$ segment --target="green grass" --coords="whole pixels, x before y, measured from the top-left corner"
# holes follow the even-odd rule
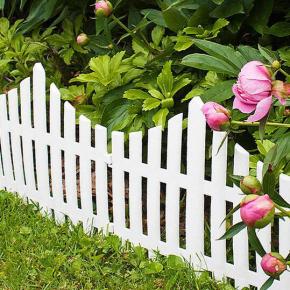
[[[203,290],[220,289],[234,289],[225,282],[218,282],[211,279],[209,272],[196,273],[178,257],[172,256],[166,257],[158,256],[153,262],[147,259],[145,250],[140,247],[133,248],[129,243],[122,245],[118,237],[111,235],[106,237],[100,234],[95,234],[90,237],[84,234],[81,226],[75,226],[71,231],[69,223],[58,226],[51,219],[41,216],[36,206],[23,204],[20,199],[9,193],[0,192],[0,289],[14,289],[18,290],[37,289],[162,289],[199,289]]]

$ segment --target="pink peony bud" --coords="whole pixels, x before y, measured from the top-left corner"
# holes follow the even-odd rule
[[[272,222],[274,218],[275,208],[274,204],[267,194],[261,196],[253,194],[249,194],[242,201],[240,205],[240,215],[243,222],[249,227],[258,228],[262,228]]]
[[[272,82],[270,73],[266,67],[261,62],[257,61],[252,61],[244,65],[239,74],[237,83],[233,87],[233,92],[235,96],[233,107],[235,109],[237,109],[244,113],[251,113],[254,111],[256,112],[248,118],[247,121],[252,122],[258,121],[264,117],[269,111],[271,107],[272,103],[272,97],[271,93],[272,87]]]
[[[263,257],[261,261],[261,266],[265,273],[270,276],[274,278],[276,278],[286,270],[287,268],[286,262],[284,258],[278,253],[273,252],[265,255]]]
[[[84,46],[89,42],[89,38],[88,37],[85,33],[81,33],[81,34],[77,36],[77,41],[76,39],[77,43],[81,46]]]
[[[210,128],[216,131],[223,131],[227,129],[230,125],[230,112],[225,108],[217,103],[213,102],[208,102],[203,105],[202,110],[202,111],[205,116],[207,123],[208,124]]]
[[[286,103],[286,99],[290,97],[290,85],[289,83],[285,83],[279,80],[276,80],[272,82],[272,94],[278,98],[281,104],[285,105]]]
[[[260,182],[256,177],[250,176],[245,176],[240,182],[240,189],[246,194],[260,194],[262,190],[262,186]]]
[[[100,15],[107,17],[111,14],[113,10],[113,6],[112,5],[109,1],[105,0],[100,0],[102,1],[97,1],[95,4],[95,14],[98,16],[102,16]]]

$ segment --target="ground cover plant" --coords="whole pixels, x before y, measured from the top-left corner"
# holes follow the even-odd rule
[[[17,196],[1,191],[0,196],[0,283],[2,289],[144,289],[192,289],[227,290],[234,289],[229,283],[213,281],[208,272],[196,272],[180,258],[175,256],[163,257],[159,255],[153,260],[148,260],[144,249],[140,247],[133,247],[129,244],[123,245],[118,237],[113,235],[105,236],[96,233],[89,237],[82,231],[82,225],[70,228],[69,222],[59,226],[52,220],[42,216],[37,207],[32,204],[24,204]]]
[[[278,178],[281,173],[290,175],[290,47],[290,15],[288,0],[188,0],[132,1],[128,0],[72,1],[0,0],[0,8],[2,15],[0,19],[0,91],[5,92],[18,85],[21,80],[31,75],[32,65],[39,60],[46,68],[49,83],[53,82],[61,88],[62,100],[73,104],[79,117],[82,113],[92,121],[92,125],[99,124],[106,126],[110,134],[113,130],[124,131],[127,140],[129,132],[142,131],[146,141],[148,127],[161,126],[166,135],[168,118],[183,112],[185,119],[182,128],[187,129],[186,117],[189,100],[199,95],[205,103],[203,109],[209,128],[218,131],[226,131],[229,139],[228,150],[229,173],[233,166],[234,144],[239,143],[250,152],[250,177],[228,175],[228,184],[236,183],[247,196],[226,216],[228,231],[223,237],[231,239],[237,232],[247,228],[253,250],[264,256],[263,268],[270,277],[264,286],[266,290],[287,268],[289,257],[283,257],[276,253],[266,253],[256,237],[256,230],[280,218],[289,219],[289,203],[278,194],[279,190]],[[211,144],[207,141],[206,148],[207,165],[205,169],[206,178],[210,179]],[[230,215],[239,209],[243,222],[230,226]],[[262,181],[255,179],[257,161],[264,161]],[[260,202],[265,208],[257,212],[255,208],[260,206]],[[182,156],[182,165],[186,167],[186,157]],[[165,141],[161,150],[166,151],[167,145]],[[269,269],[268,264],[274,263],[274,268]]]

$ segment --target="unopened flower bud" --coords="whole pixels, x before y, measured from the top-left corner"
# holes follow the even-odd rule
[[[211,129],[215,130],[216,131],[225,131],[229,128],[230,124],[230,111],[229,111],[225,108],[217,103],[213,102],[208,102],[203,105],[202,110],[202,111],[205,116],[207,123]]]
[[[242,193],[249,194],[255,194],[259,195],[260,194],[262,190],[262,186],[260,182],[256,177],[250,176],[245,176],[240,182],[240,189],[244,192]]]
[[[242,201],[240,205],[240,215],[242,220],[248,227],[255,228],[262,228],[272,222],[274,218],[275,208],[274,204],[267,194],[262,196],[251,194],[245,197]]]
[[[278,60],[274,60],[271,65],[273,69],[278,70],[281,66],[280,62]]]
[[[95,12],[96,16],[103,16],[107,17],[111,14],[113,10],[113,6],[112,5],[109,1],[105,0],[100,0],[102,1],[97,1],[95,4]]]
[[[77,36],[77,40],[76,40],[79,45],[82,46],[86,46],[84,45],[88,44],[89,40],[88,36],[84,33],[82,33]]]
[[[280,276],[287,268],[286,262],[284,258],[278,253],[274,252],[272,252],[263,256],[263,257],[261,261],[261,266],[264,272],[268,275],[274,278],[276,278]]]
[[[287,117],[290,117],[290,108],[286,108],[284,111],[283,115]]]

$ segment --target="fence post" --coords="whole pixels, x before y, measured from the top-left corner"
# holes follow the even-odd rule
[[[226,240],[216,240],[223,235],[226,229],[224,222],[221,226],[221,223],[226,214],[226,201],[225,194],[227,170],[227,139],[224,142],[221,148],[220,146],[225,137],[226,132],[213,132],[212,155],[212,182],[211,215],[211,254],[214,267],[214,273],[216,278],[220,279],[224,277],[226,260]]]
[[[204,254],[204,185],[205,163],[205,149],[206,127],[206,122],[203,114],[201,110],[203,103],[199,96],[192,99],[189,105],[187,139],[187,174],[189,185],[187,190],[186,207],[186,250],[190,253],[192,264],[196,267],[201,266],[199,256]]]

